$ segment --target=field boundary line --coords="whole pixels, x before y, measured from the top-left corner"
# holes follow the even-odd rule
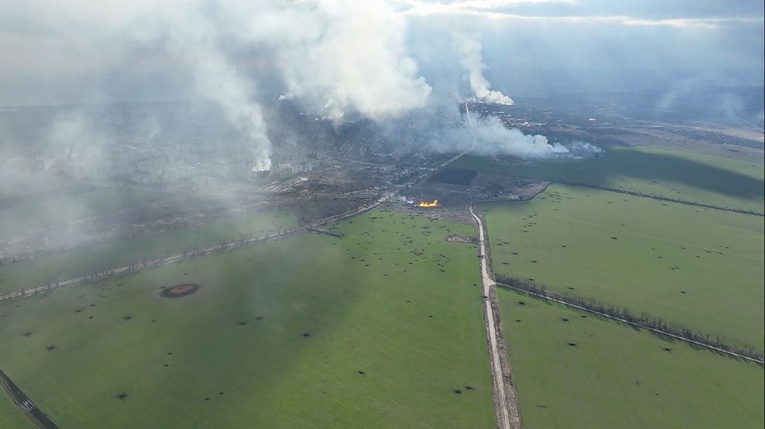
[[[296,228],[279,231],[275,233],[266,233],[220,244],[212,245],[202,248],[196,248],[161,258],[150,259],[146,258],[121,267],[108,269],[98,272],[60,281],[56,281],[36,287],[18,289],[0,295],[0,303],[13,300],[32,296],[66,286],[96,282],[115,275],[139,272],[145,268],[153,268],[184,260],[191,257],[214,254],[248,245],[256,244],[260,242],[279,239],[302,232],[314,232],[337,236],[336,234],[322,229],[320,227],[360,215],[376,208],[389,201],[409,185],[428,178],[436,172],[452,163],[470,151],[464,151],[440,164],[431,172],[419,176],[410,182],[406,184],[396,186],[393,191],[384,192],[380,197],[361,207],[342,213],[321,219],[311,224]]]
[[[256,235],[234,241],[230,241],[201,248],[197,247],[183,252],[152,259],[145,258],[117,268],[112,268],[74,278],[53,282],[36,287],[19,289],[0,295],[0,303],[28,297],[43,293],[63,287],[87,283],[94,283],[115,275],[136,273],[148,268],[155,268],[195,257],[215,254],[249,245],[259,244],[263,242],[277,240],[303,232],[320,230],[321,226],[336,222],[365,213],[378,207],[392,198],[396,193],[385,193],[381,197],[362,207],[343,213],[325,218],[311,224],[301,227]],[[328,235],[337,236],[332,233]]]
[[[685,205],[735,213],[756,216],[765,217],[765,213],[752,210],[733,208],[686,200],[659,195],[624,189],[607,187],[583,183],[562,181],[553,181],[556,183],[569,186],[587,188],[624,194],[661,201],[665,201]]]
[[[764,365],[765,360],[751,357],[708,344],[703,343],[692,339],[655,328],[639,323],[631,321],[599,311],[566,301],[564,297],[560,297],[550,296],[545,293],[541,293],[517,286],[502,282],[495,283],[501,287],[514,290],[541,299],[558,303],[568,307],[573,308],[627,324],[631,326],[647,330],[658,334],[676,339],[711,350],[742,359]]]
[[[195,257],[214,254],[248,245],[256,244],[261,242],[283,238],[301,232],[302,228],[296,228],[275,233],[263,234],[246,239],[223,243],[202,248],[197,248],[162,258],[150,259],[146,258],[117,268],[108,269],[74,278],[49,283],[44,285],[31,288],[23,288],[0,295],[0,302],[8,301],[32,296],[67,286],[97,282],[109,277],[116,275],[137,273],[144,269],[158,267]]]

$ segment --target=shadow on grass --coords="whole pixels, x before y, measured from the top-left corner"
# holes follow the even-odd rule
[[[527,300],[518,301],[514,304],[524,306],[528,300],[545,304],[549,307],[554,307],[558,309],[567,309],[587,318],[593,318],[603,322],[613,323],[624,328],[629,328],[638,333],[645,332],[660,340],[668,345],[680,343],[686,344],[692,349],[696,351],[705,351],[713,354],[717,356],[730,359],[740,363],[752,363],[764,368],[765,366],[761,363],[745,359],[732,354],[726,353],[710,347],[702,346],[698,344],[684,340],[634,324],[625,322],[621,320],[605,316],[599,313],[587,311],[567,306],[518,289],[504,288],[506,290],[510,290],[518,294],[528,297]],[[673,348],[661,347],[665,352],[671,352]],[[570,319],[562,319],[567,323]]]
[[[610,177],[619,174],[647,181],[655,180],[676,182],[718,193],[749,199],[762,197],[763,181],[746,175],[671,154],[660,154],[637,151],[620,150],[609,152],[608,157],[610,162],[601,168],[590,168],[587,172],[587,179],[598,185],[605,185]]]
[[[375,301],[364,300],[367,291],[381,289],[386,283],[369,280],[369,272],[382,269],[377,261],[367,270],[359,260],[393,251],[401,245],[395,236],[385,232],[387,225],[371,226],[373,221],[359,217],[348,221],[341,230],[347,234],[343,239],[307,234],[214,255],[205,256],[105,281],[107,285],[123,284],[125,293],[98,300],[98,292],[103,284],[63,288],[36,303],[33,314],[28,307],[17,310],[12,323],[19,341],[34,342],[35,353],[48,354],[40,345],[52,344],[51,339],[61,338],[60,348],[50,353],[56,360],[47,357],[30,362],[31,369],[21,374],[47,373],[52,380],[63,385],[77,385],[82,389],[129,393],[128,401],[118,401],[104,395],[96,404],[115,403],[126,410],[142,401],[160,401],[164,407],[142,410],[143,417],[160,422],[170,418],[179,427],[207,426],[213,416],[193,413],[170,417],[163,410],[191,401],[198,404],[220,400],[218,392],[226,391],[226,401],[246,401],[253,395],[265,396],[279,388],[300,366],[310,351],[324,346],[329,333],[337,333],[339,327],[348,328],[349,316],[360,304],[381,305]],[[201,285],[199,292],[181,300],[163,300],[158,295],[160,286],[192,281]],[[102,370],[111,377],[88,377],[91,361],[75,365],[60,357],[81,356],[83,347],[88,349],[88,360],[95,356],[107,366]],[[346,365],[342,359],[334,360],[339,351],[327,350],[327,364]],[[60,322],[71,335],[60,337],[50,328]],[[54,410],[61,400],[50,396],[41,398]],[[372,362],[362,370],[375,381]],[[377,338],[365,338],[356,347],[377,343]],[[369,246],[360,243],[375,235],[379,242]],[[121,315],[136,315],[130,323],[124,323]],[[101,323],[86,322],[93,313]],[[27,338],[20,335],[27,330],[36,334]],[[423,240],[414,242],[414,246],[426,248]],[[409,231],[413,227],[408,223],[399,231]],[[124,353],[126,343],[136,351]],[[348,383],[349,389],[358,388],[352,384],[362,377]],[[418,269],[433,270],[426,263]],[[71,310],[83,307],[81,314]],[[67,309],[63,317],[58,308]],[[91,308],[95,299],[99,306]]]
[[[28,300],[6,324],[16,329],[33,329],[43,342],[39,353],[65,353],[61,362],[47,367],[38,366],[47,361],[36,356],[30,357],[28,373],[41,373],[65,385],[73,385],[78,378],[82,387],[129,393],[131,398],[123,404],[128,408],[132,399],[146,400],[146,396],[171,404],[174,396],[190,399],[190,389],[201,401],[223,388],[235,398],[275,389],[285,375],[291,372],[310,341],[342,325],[348,311],[355,307],[359,299],[357,284],[361,273],[338,266],[341,260],[322,251],[328,239],[302,236],[271,243],[266,246],[244,248],[230,253],[205,256],[179,264],[172,264],[92,285],[72,286]],[[95,363],[90,354],[80,364],[71,364],[66,353],[83,348],[86,342],[93,355],[119,361],[123,372],[143,377],[121,377],[112,372],[98,381],[88,377],[89,367]],[[200,293],[178,300],[162,300],[158,295],[160,285],[186,281],[185,272],[201,284]],[[98,303],[100,323],[87,325],[84,318],[96,311],[87,304],[98,299],[100,288],[122,282],[130,293],[122,296],[113,295]],[[144,414],[159,422],[172,420],[185,428],[199,414],[169,418],[161,408],[144,410]],[[60,349],[51,343],[50,333],[57,324],[64,324],[72,334],[61,338]],[[33,399],[54,410],[60,408],[61,399],[46,391]],[[263,322],[238,325],[230,329],[227,322],[256,320],[259,316]],[[125,343],[140,351],[135,354],[121,354]],[[306,340],[300,335],[308,329],[317,333]],[[20,385],[33,384],[23,376],[17,376]],[[251,380],[255,390],[240,382],[243,378]],[[63,413],[62,423],[72,419],[71,414]],[[8,372],[22,373],[26,373],[17,367]],[[82,314],[70,311],[84,306]],[[67,308],[66,316],[61,316],[60,308]],[[158,320],[153,326],[148,320]]]
[[[557,160],[541,162],[531,166],[524,165],[512,166],[498,165],[486,159],[474,156],[461,160],[461,166],[474,168],[479,170],[547,180],[560,181],[606,187],[614,185],[611,179],[617,176],[627,176],[648,182],[655,181],[666,181],[684,184],[693,187],[745,199],[754,200],[762,197],[764,181],[762,180],[677,155],[653,153],[629,149],[607,151],[606,159],[572,160]]]

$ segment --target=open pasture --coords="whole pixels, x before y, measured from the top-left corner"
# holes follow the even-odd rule
[[[0,366],[61,427],[93,428],[350,427],[382,428],[399,427],[494,427],[493,409],[482,313],[476,250],[474,244],[446,242],[448,234],[475,235],[473,227],[378,210],[331,227],[344,238],[312,233],[190,260],[91,285],[67,288],[25,300],[0,305]],[[160,297],[161,289],[181,284],[197,284],[200,288],[191,295],[170,299]]]
[[[25,429],[35,429],[36,427],[12,401],[8,395],[0,387],[0,428]]]
[[[763,412],[763,368],[755,364],[740,361],[705,350],[698,350],[683,342],[669,341],[645,331],[639,331],[622,324],[527,296],[513,291],[502,289],[498,291],[524,428],[564,429],[657,428],[759,428],[765,423]]]
[[[106,243],[48,254],[33,259],[0,266],[0,293],[39,286],[53,282],[120,267],[147,258],[157,258],[225,242],[234,241],[243,236],[249,236],[267,232],[288,229],[297,226],[294,217],[286,213],[278,212],[263,212],[252,215],[234,217],[184,229],[143,235],[128,239],[111,241]]]
[[[515,165],[501,165],[485,157],[466,156],[456,162],[454,166],[516,176],[618,189],[662,196],[680,200],[759,212],[765,211],[763,196],[763,162],[747,162],[700,154],[682,150],[670,150],[644,146],[640,147],[609,147],[603,158],[576,160],[565,159],[519,162]]]
[[[485,204],[494,270],[498,273],[514,277],[530,279],[553,290],[592,298],[604,303],[629,308],[633,314],[648,312],[669,322],[678,323],[693,330],[724,337],[729,343],[741,346],[749,344],[763,351],[764,296],[763,289],[763,223],[760,217],[658,201],[605,191],[552,184],[545,192],[528,202]]]

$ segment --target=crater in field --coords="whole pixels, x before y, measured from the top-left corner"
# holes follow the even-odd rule
[[[160,292],[160,296],[163,298],[179,298],[187,296],[195,293],[199,290],[199,285],[193,284],[180,284],[167,288],[163,288]]]

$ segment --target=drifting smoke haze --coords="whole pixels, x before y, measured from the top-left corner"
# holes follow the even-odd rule
[[[453,36],[455,46],[461,57],[461,65],[468,71],[470,87],[473,93],[473,101],[505,105],[513,105],[514,101],[509,97],[496,90],[491,90],[491,85],[485,77],[483,72],[486,67],[483,61],[481,52],[482,47],[479,41],[465,33],[456,33]]]
[[[618,68],[655,69],[671,62],[673,67],[709,71],[719,70],[722,64],[735,64],[761,82],[762,43],[740,44],[751,29],[761,36],[762,18],[751,18],[751,8],[742,2],[723,8],[712,5],[681,19],[666,19],[687,13],[688,8],[650,1],[644,6],[595,1],[519,0],[433,2],[409,0],[247,0],[146,0],[94,3],[83,0],[7,0],[0,7],[0,48],[5,55],[0,77],[27,85],[4,84],[7,93],[15,92],[21,104],[109,103],[148,100],[188,100],[215,105],[215,115],[225,126],[226,139],[212,139],[208,144],[230,147],[247,171],[271,170],[277,136],[288,134],[289,124],[269,112],[278,100],[293,102],[304,115],[330,121],[336,129],[352,121],[369,120],[397,144],[438,151],[464,149],[467,121],[452,107],[461,101],[513,105],[512,95],[528,91],[529,76],[552,76],[543,86],[570,85],[570,70],[580,69],[585,76],[597,76],[593,70],[632,81],[633,77]],[[545,137],[506,129],[493,119],[475,120],[475,151],[534,157],[561,155],[567,148],[548,142]],[[105,153],[101,143],[114,141],[113,130],[78,112],[79,139],[76,152],[86,166]],[[685,86],[681,85],[656,98],[655,110],[661,114],[685,104]],[[736,121],[761,121],[761,106],[754,116],[741,113],[741,102],[730,96],[717,103]],[[167,120],[144,119],[136,136],[169,135]],[[53,130],[70,128],[71,118],[53,118],[48,125],[51,146],[68,145]],[[613,41],[635,39],[647,43],[632,49],[632,44]],[[309,145],[312,136],[294,136]],[[12,95],[0,102],[14,105]],[[677,80],[676,74],[667,73],[666,80]]]
[[[179,99],[201,100],[216,105],[222,119],[239,137],[229,141],[250,164],[251,171],[270,170],[272,162],[272,136],[281,123],[268,123],[263,107],[278,99],[295,101],[307,115],[328,119],[338,127],[351,118],[366,118],[389,130],[403,128],[394,124],[403,118],[448,115],[449,127],[434,119],[407,122],[409,138],[432,136],[423,141],[399,140],[401,144],[442,151],[446,146],[460,149],[471,143],[454,141],[463,138],[466,122],[442,107],[463,100],[510,105],[514,101],[492,87],[485,76],[480,39],[469,31],[453,31],[449,52],[443,51],[443,42],[433,46],[429,55],[454,63],[442,71],[456,76],[425,76],[418,65],[434,58],[417,58],[408,43],[411,22],[402,3],[379,0],[360,2],[347,0],[265,1],[142,1],[103,5],[78,0],[52,3],[40,0],[12,4],[11,11],[24,20],[41,13],[33,22],[71,51],[71,61],[81,60],[82,68],[142,75],[122,92],[144,94],[164,85],[158,92]],[[566,151],[562,146],[549,145],[543,136],[527,136],[516,130],[507,130],[497,122],[487,119],[475,122],[478,152],[541,157]],[[104,169],[108,163],[95,161],[103,155],[102,142],[109,139],[108,131],[88,125],[88,117],[78,119],[79,147],[73,149],[86,170],[89,165]],[[67,146],[66,140],[72,138],[72,118],[63,118],[51,126],[51,146]],[[121,101],[106,88],[84,84],[77,89],[101,101]],[[143,124],[155,130],[138,133],[147,136],[167,125],[157,120]],[[445,36],[434,24],[433,29],[424,28],[426,39]],[[169,76],[172,84],[151,82],[153,74]],[[460,82],[468,82],[469,90],[465,91]]]
[[[490,154],[513,155],[525,158],[542,158],[569,153],[569,149],[560,144],[550,144],[545,136],[539,135],[527,135],[516,129],[508,129],[495,117],[485,117],[476,121],[475,132],[476,141],[480,143],[473,149],[480,154]]]

